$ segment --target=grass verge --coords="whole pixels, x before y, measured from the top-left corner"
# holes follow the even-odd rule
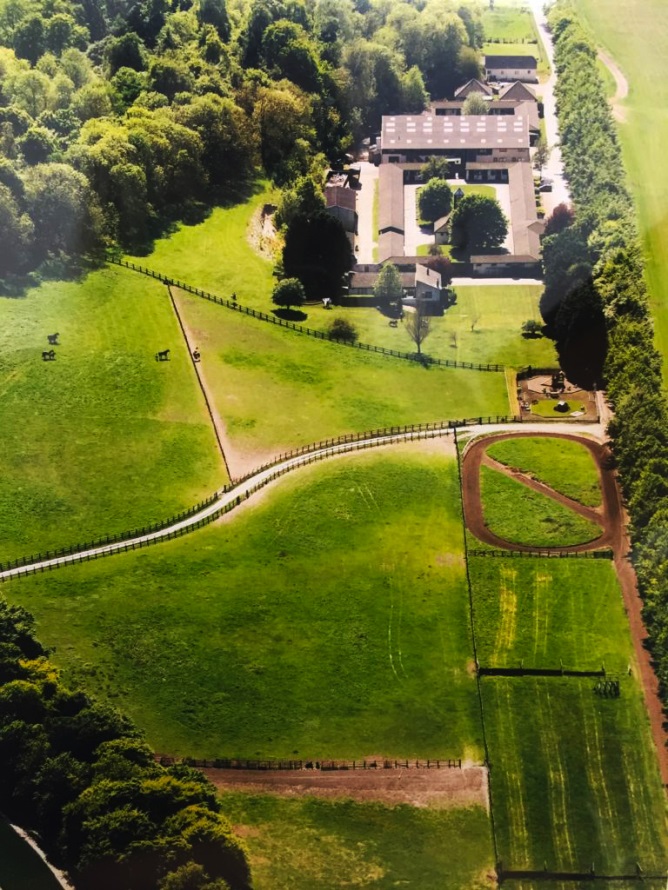
[[[498,471],[481,466],[481,493],[485,523],[493,533],[510,542],[538,547],[568,546],[593,540],[601,534],[601,527],[577,514],[546,496],[530,489],[524,484],[506,476]]]
[[[491,457],[507,466],[515,468],[546,484],[555,490],[587,506],[598,507],[601,503],[601,492],[598,471],[589,451],[583,445],[564,439],[554,439],[542,437],[518,437],[513,439],[495,443],[488,448],[487,453]]]
[[[94,693],[109,698],[134,717],[159,752],[197,756],[340,758],[360,759],[365,756],[481,757],[481,745],[475,681],[467,669],[471,657],[467,591],[463,563],[458,481],[455,458],[443,456],[444,443],[414,443],[389,451],[350,456],[300,471],[226,521],[165,545],[14,582],[5,587],[9,599],[27,605],[37,618],[40,639],[56,649],[55,661]]]

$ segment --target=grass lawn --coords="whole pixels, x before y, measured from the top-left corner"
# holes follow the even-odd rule
[[[171,236],[157,241],[151,254],[146,257],[127,256],[127,259],[223,297],[236,293],[240,303],[266,310],[270,305],[270,297],[275,281],[272,275],[272,263],[258,255],[247,239],[248,226],[255,212],[266,203],[276,203],[278,193],[263,183],[257,183],[255,194],[248,201],[226,208],[215,208],[205,221],[195,226],[180,225]]]
[[[530,285],[456,285],[457,302],[446,309],[443,316],[431,318],[431,331],[422,349],[427,355],[444,359],[499,364],[520,367],[531,364],[535,367],[555,366],[556,356],[553,341],[546,338],[526,339],[521,336],[521,325],[530,318],[542,322],[538,306],[543,288],[542,284]],[[388,318],[374,308],[324,310],[319,307],[308,306],[306,310],[308,314],[307,325],[318,330],[326,330],[334,318],[341,316],[351,321],[358,330],[360,341],[409,352],[415,347],[400,323],[397,327],[390,327]]]
[[[628,625],[616,576],[611,562],[607,560],[573,559],[536,559],[471,557],[469,563],[474,605],[474,615],[478,656],[481,665],[488,667],[518,667],[521,660],[526,668],[559,668],[561,664],[568,669],[598,670],[603,663],[608,671],[623,672],[634,662]]]
[[[490,457],[510,467],[517,468],[561,493],[588,506],[596,507],[601,504],[601,492],[598,471],[589,451],[583,446],[576,442],[563,439],[539,437],[518,437],[511,440],[500,441],[490,446],[487,451]]]
[[[465,196],[476,195],[496,200],[496,191],[493,186],[485,185],[469,185],[459,181],[450,181],[450,185],[453,193],[458,189],[462,190]],[[430,226],[432,223],[420,217],[419,208],[419,192],[423,186],[417,189],[416,198],[416,217],[417,221],[420,226]],[[422,255],[418,250],[418,255]],[[426,245],[420,245],[422,248]]]
[[[494,8],[485,8],[482,12],[482,21],[486,40],[490,41],[494,40],[520,43],[535,40],[534,18],[528,8],[517,9],[506,6],[494,5]]]
[[[27,843],[19,837],[5,820],[0,817],[0,886],[5,890],[58,890],[61,886],[49,869]]]
[[[145,729],[152,745],[160,752],[199,756],[358,758],[365,756],[481,757],[477,685],[467,669],[471,656],[468,596],[464,570],[458,477],[455,458],[443,455],[443,443],[417,443],[388,450],[351,456],[309,468],[284,479],[258,503],[226,521],[165,545],[6,584],[3,593],[30,608],[37,618],[39,638],[57,650],[53,660],[93,692],[111,699]]]
[[[601,527],[587,520],[546,496],[530,489],[522,483],[486,466],[481,466],[481,492],[485,522],[491,531],[505,540],[516,543],[540,547],[563,546],[586,542],[596,538],[602,533]]]
[[[431,368],[311,338],[233,312],[184,293],[178,301],[202,351],[202,365],[217,408],[223,418],[235,450],[259,456],[344,433],[432,420],[508,413],[508,399],[503,374],[454,369]],[[407,350],[412,343],[406,335],[403,345]],[[320,310],[330,321],[335,313]]]
[[[583,401],[572,397],[567,397],[565,400],[569,406],[567,411],[563,412],[557,409],[562,400],[556,399],[542,399],[531,405],[531,413],[546,418],[562,419],[569,416],[574,412],[586,411]]]
[[[168,516],[196,502],[225,481],[225,469],[218,452],[210,421],[166,290],[158,284],[120,269],[92,272],[83,282],[52,282],[30,291],[22,299],[0,299],[0,458],[0,561],[89,539],[102,533],[123,531]],[[41,352],[47,348],[47,333],[60,332],[56,361],[42,361]],[[170,362],[155,362],[155,351],[170,348]]]
[[[599,76],[603,82],[606,98],[610,99],[616,94],[616,83],[612,74],[606,65],[599,59],[597,59],[596,63]]]
[[[641,694],[634,679],[622,675],[620,699],[605,699],[594,694],[592,680],[529,678],[485,678],[482,683],[486,728],[490,751],[492,789],[499,856],[507,868],[588,871],[593,863],[598,874],[634,874],[638,862],[647,873],[665,872],[668,862],[665,800]]]
[[[387,890],[402,887],[426,890],[486,890],[490,885],[484,874],[494,871],[488,815],[481,807],[441,810],[405,806],[387,807],[380,804],[320,800],[312,798],[294,799],[236,793],[222,794],[223,810],[243,836],[249,852],[255,890],[316,890],[360,887]]]
[[[596,41],[613,57],[629,81],[630,93],[624,104],[627,111],[626,122],[618,125],[630,187],[635,198],[647,264],[647,278],[651,294],[657,346],[664,356],[664,374],[668,355],[668,279],[665,274],[668,257],[668,170],[665,163],[665,148],[668,136],[668,5],[662,0],[584,0],[577,0],[576,4]]]

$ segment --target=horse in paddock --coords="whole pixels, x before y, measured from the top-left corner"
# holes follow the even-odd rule
[[[59,335],[59,333],[53,333],[55,334],[51,334],[47,335],[48,343],[52,346],[59,345],[58,341]]]
[[[155,357],[157,361],[169,361],[170,348],[165,350],[158,351]]]
[[[45,361],[50,361],[55,360],[56,356],[55,349],[50,349],[52,350],[42,352],[42,359]]]

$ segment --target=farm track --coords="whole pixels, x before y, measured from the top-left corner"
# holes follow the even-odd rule
[[[474,441],[466,449],[462,458],[462,484],[464,516],[467,530],[480,540],[498,549],[527,553],[578,554],[609,546],[613,553],[613,560],[628,617],[635,654],[663,784],[668,788],[668,736],[664,727],[664,718],[657,677],[654,672],[649,651],[646,647],[648,636],[642,617],[642,601],[639,594],[635,573],[629,558],[631,547],[625,524],[625,515],[614,471],[606,467],[607,447],[601,443],[574,433],[533,431],[513,432],[508,431],[487,435]],[[589,450],[598,468],[603,501],[601,511],[579,505],[559,493],[521,473],[504,468],[504,472],[531,488],[549,496],[602,526],[603,534],[594,540],[583,544],[558,547],[532,547],[507,541],[494,534],[485,526],[480,487],[480,469],[483,464],[499,469],[503,467],[485,456],[487,448],[494,443],[519,436],[562,438],[578,442]]]

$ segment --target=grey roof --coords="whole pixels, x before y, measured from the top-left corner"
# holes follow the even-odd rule
[[[510,68],[517,69],[537,69],[537,61],[534,56],[524,55],[485,55],[484,67],[487,69],[506,69]]]
[[[388,153],[412,150],[427,152],[447,149],[458,150],[481,148],[523,148],[529,146],[529,123],[526,115],[441,115],[426,113],[422,115],[382,116],[382,152]]]
[[[502,89],[499,94],[499,100],[510,99],[516,99],[522,101],[537,101],[536,96],[530,88],[520,81],[517,81]]]
[[[324,191],[325,199],[327,207],[341,207],[354,211],[356,208],[356,192],[350,188],[339,185],[327,186]]]
[[[464,98],[473,93],[477,93],[488,96],[493,96],[493,91],[489,86],[477,79],[473,78],[462,86],[455,90],[454,95],[455,98]]]
[[[404,176],[403,169],[397,165],[391,164],[381,164],[379,170],[379,233],[393,231],[399,233],[404,233]]]
[[[416,284],[419,282],[435,288],[441,289],[441,274],[424,265],[418,264],[416,267],[414,279]]]
[[[404,235],[392,231],[388,231],[379,235],[378,242],[378,259],[381,263],[391,258],[403,256],[404,246]]]
[[[538,221],[537,216],[533,176],[533,171],[530,163],[515,163],[508,166],[510,202],[511,206],[511,219],[514,254],[532,256],[536,258],[540,257],[540,236],[534,224]]]

